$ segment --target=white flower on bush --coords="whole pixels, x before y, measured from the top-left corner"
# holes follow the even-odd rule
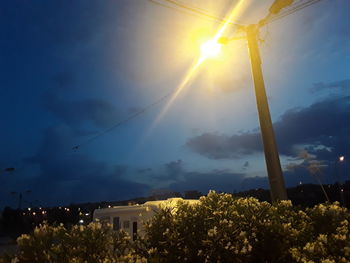
[[[332,259],[333,260],[330,259],[325,259],[320,262],[322,263],[337,263]]]
[[[215,236],[217,233],[217,228],[215,225],[214,228],[208,230],[208,236],[211,237]]]
[[[313,253],[315,248],[314,243],[312,243],[308,242],[304,247],[303,249],[311,253]]]
[[[149,255],[156,254],[158,250],[157,249],[157,248],[152,247],[152,248],[148,250],[148,253]]]
[[[29,240],[31,237],[30,236],[26,234],[22,234],[21,236],[17,238],[17,242],[20,242],[25,240]]]
[[[232,242],[228,242],[226,246],[225,247],[226,250],[229,250],[230,249],[232,244],[230,243]]]

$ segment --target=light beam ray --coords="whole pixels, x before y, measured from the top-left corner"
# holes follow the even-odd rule
[[[146,133],[146,137],[162,119],[170,108],[178,96],[188,85],[194,76],[201,65],[205,62],[208,57],[203,55],[201,55],[188,71],[187,73],[176,89],[174,93],[158,115]],[[238,15],[239,11],[241,11],[244,0],[239,0],[239,2],[234,6],[232,10],[229,14],[225,19],[225,23],[221,27],[212,39],[212,41],[218,42],[218,40],[223,34],[231,23],[230,22]]]

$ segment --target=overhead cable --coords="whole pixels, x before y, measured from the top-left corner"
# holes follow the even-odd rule
[[[163,7],[171,9],[188,14],[207,19],[221,23],[224,23],[229,22],[227,23],[233,26],[241,26],[241,24],[240,23],[228,21],[220,17],[211,14],[205,11],[205,9],[195,7],[187,5],[181,2],[172,0],[163,0],[163,2],[166,2],[172,5],[169,5],[165,4],[160,1],[152,0],[147,0],[153,3],[159,5]]]
[[[175,89],[147,106],[139,110],[125,118],[116,123],[112,126],[99,133],[88,139],[82,143],[72,147],[73,150],[77,150],[82,146],[87,144],[108,133],[120,126],[125,124],[134,119],[140,115],[147,112],[148,111],[165,100],[174,93],[175,93],[177,89]]]
[[[295,4],[291,6],[291,8],[284,10],[286,11],[281,11],[278,15],[272,16],[274,15],[269,15],[265,18],[263,19],[259,22],[260,26],[266,25],[267,24],[278,20],[292,14],[296,12],[312,5],[321,1],[323,0],[310,0],[299,4]]]

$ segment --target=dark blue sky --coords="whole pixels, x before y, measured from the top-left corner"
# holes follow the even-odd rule
[[[267,187],[266,170],[261,146],[253,86],[245,41],[235,41],[224,47],[220,56],[201,65],[191,82],[160,119],[158,114],[166,108],[164,102],[126,124],[88,143],[89,139],[111,127],[119,121],[175,89],[198,56],[201,41],[213,36],[218,29],[218,24],[153,4],[148,0],[102,1],[28,1],[12,0],[2,2],[0,9],[0,116],[2,123],[0,131],[0,168],[15,167],[12,173],[1,172],[0,207],[16,204],[16,197],[9,193],[31,190],[31,194],[25,196],[26,205],[36,200],[39,205],[52,205],[92,201],[117,200],[149,195],[154,189],[166,189],[179,191],[198,190],[205,193],[210,189],[221,191],[234,191],[256,187]],[[313,172],[318,167],[318,175],[324,183],[333,181],[335,161],[340,154],[350,159],[350,20],[349,16],[350,4],[348,0],[323,1],[261,29],[261,51],[265,81],[285,178],[288,186],[309,182],[316,183]],[[246,3],[237,17],[241,23],[253,23],[265,14],[272,1],[251,0]],[[187,4],[197,6],[219,16],[226,15],[232,1],[204,1],[186,0]],[[343,179],[350,179],[349,161],[339,164],[339,173]],[[231,37],[235,32],[233,28],[224,33]],[[73,151],[72,146],[83,144],[77,151]]]

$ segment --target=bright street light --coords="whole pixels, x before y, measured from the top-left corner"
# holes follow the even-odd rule
[[[203,43],[200,48],[201,52],[201,59],[213,58],[219,55],[221,48],[222,45],[216,41],[214,40],[210,40]]]
[[[339,159],[340,163],[341,162],[345,160],[345,157],[344,156],[340,156]]]

